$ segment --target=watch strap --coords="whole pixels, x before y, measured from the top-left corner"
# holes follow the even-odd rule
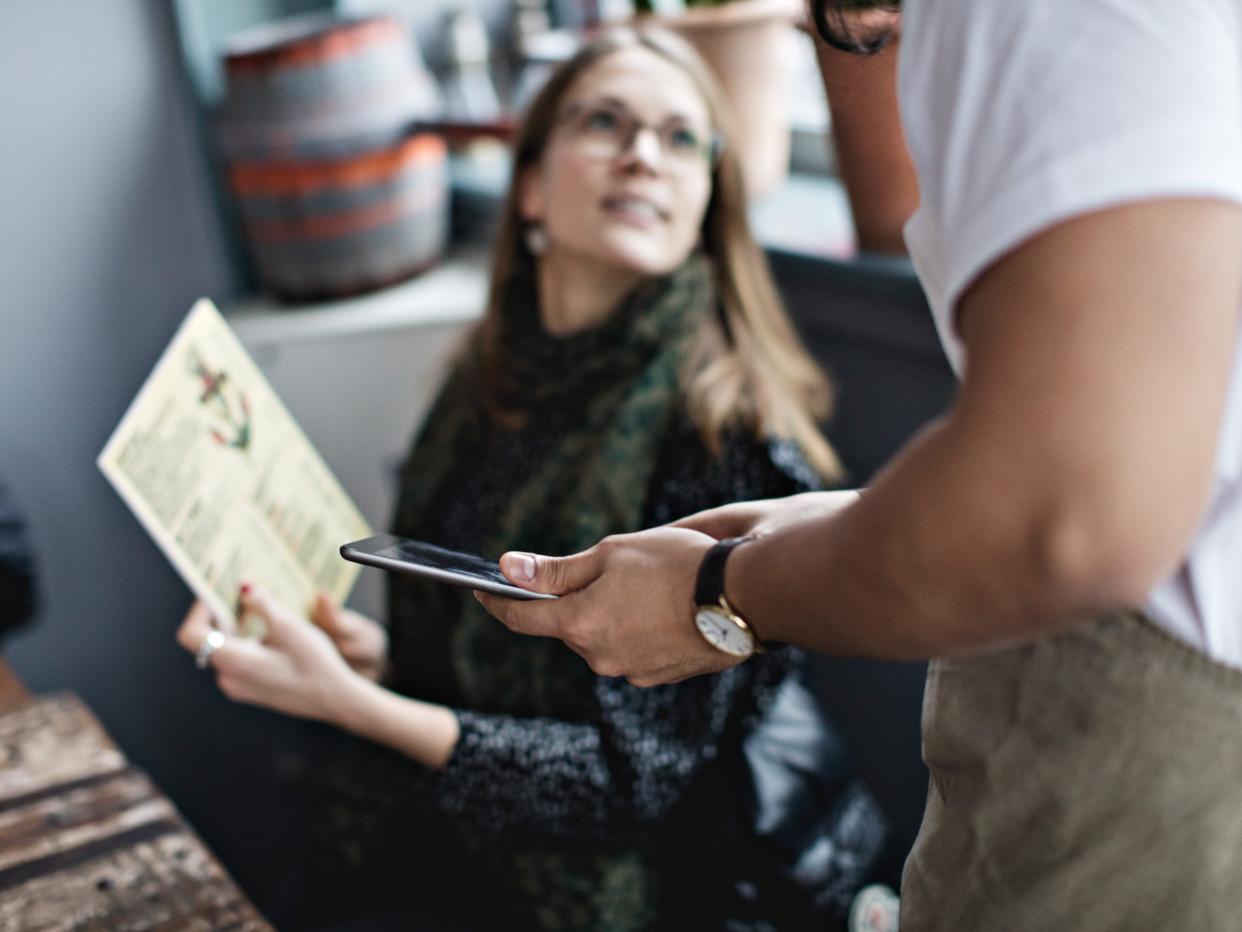
[[[694,599],[696,605],[719,605],[724,592],[726,560],[735,547],[751,539],[746,537],[735,537],[720,540],[709,549],[703,559],[697,575]]]

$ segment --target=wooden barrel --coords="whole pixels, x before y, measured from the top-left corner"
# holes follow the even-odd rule
[[[318,14],[248,31],[230,41],[225,59],[227,90],[218,125],[220,145],[228,165],[228,178],[260,284],[278,297],[297,300],[347,296],[397,281],[432,265],[444,250],[448,223],[447,151],[441,138],[411,129],[417,119],[428,116],[435,104],[410,34],[400,21],[386,17],[347,19]]]
[[[447,149],[441,137],[418,132],[390,146],[339,159],[235,162],[229,170],[229,182],[240,207],[244,229],[262,285],[269,291],[286,299],[305,300],[349,295],[396,282],[431,266],[443,252],[447,231]]]
[[[226,91],[219,122],[219,140],[228,158],[328,158],[394,142],[409,122],[436,114],[439,94],[421,62],[411,35],[401,21],[386,17],[344,19],[328,14],[312,14],[245,30],[228,41],[224,61]]]

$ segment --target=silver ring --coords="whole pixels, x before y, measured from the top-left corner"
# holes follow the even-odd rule
[[[210,664],[210,657],[224,644],[225,638],[222,632],[213,629],[206,635],[195,656],[195,666],[199,669],[206,669]]]

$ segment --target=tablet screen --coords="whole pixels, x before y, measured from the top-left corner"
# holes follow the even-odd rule
[[[375,551],[377,556],[454,572],[474,578],[500,583],[508,586],[512,585],[500,571],[497,563],[479,557],[450,550],[419,541],[398,539],[393,545]]]

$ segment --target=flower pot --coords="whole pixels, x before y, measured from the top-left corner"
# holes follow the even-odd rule
[[[763,195],[780,184],[788,174],[790,135],[786,96],[784,54],[792,27],[801,18],[801,0],[734,0],[716,7],[691,7],[678,16],[653,16],[644,18],[682,36],[697,50],[714,72],[733,108],[736,124],[735,144],[738,148],[749,196]]]

